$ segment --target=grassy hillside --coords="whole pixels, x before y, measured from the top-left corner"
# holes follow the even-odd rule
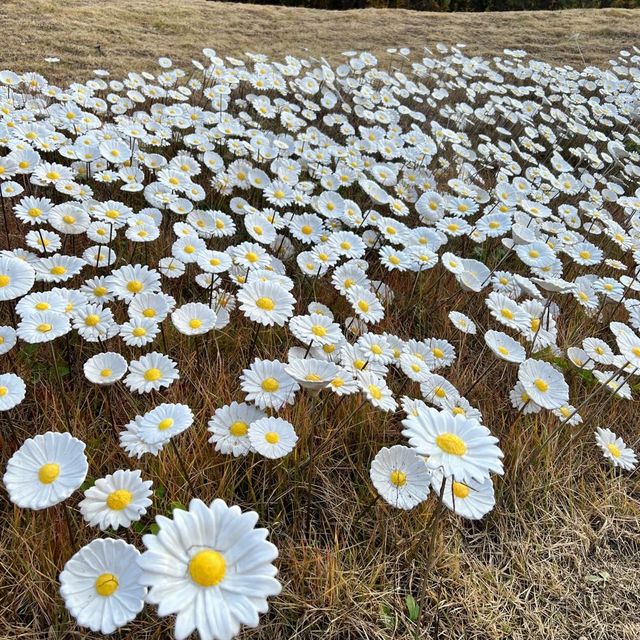
[[[581,66],[604,63],[621,48],[629,48],[640,41],[640,14],[630,10],[576,10],[560,12],[521,12],[513,13],[451,14],[375,9],[340,12],[195,0],[65,0],[31,0],[26,11],[25,0],[4,0],[0,20],[3,36],[0,65],[17,71],[36,70],[57,81],[81,80],[95,68],[106,68],[116,75],[149,67],[158,55],[169,55],[181,63],[186,63],[207,45],[222,54],[238,54],[245,51],[263,52],[272,55],[321,55],[331,60],[338,60],[342,51],[349,49],[369,50],[379,55],[389,47],[407,46],[417,50],[443,42],[447,44],[466,43],[469,53],[494,56],[506,48],[524,48],[533,55],[552,64]],[[54,66],[43,61],[46,56],[58,56],[62,61]]]

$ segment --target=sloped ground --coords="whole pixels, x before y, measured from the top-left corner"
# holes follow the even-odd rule
[[[374,9],[339,12],[193,0],[36,0],[5,0],[1,3],[0,26],[2,33],[0,66],[18,71],[35,70],[56,81],[80,80],[96,68],[106,68],[116,75],[148,68],[159,55],[168,55],[184,65],[205,47],[210,47],[222,54],[237,55],[245,51],[261,52],[275,56],[290,54],[323,56],[333,61],[339,60],[341,52],[348,49],[368,50],[383,57],[386,48],[406,46],[416,50],[442,42],[447,44],[466,43],[468,52],[487,56],[499,54],[503,48],[524,48],[534,56],[553,64],[583,67],[587,64],[603,64],[618,51],[640,42],[640,12],[622,9],[539,12],[453,14]],[[49,56],[61,57],[60,64],[48,64],[43,59]]]

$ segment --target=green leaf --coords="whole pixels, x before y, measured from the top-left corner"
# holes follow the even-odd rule
[[[149,528],[149,529],[152,534],[156,535],[159,533],[160,529],[160,528],[156,523],[152,523]]]
[[[172,501],[170,504],[171,510],[177,509],[184,510],[188,510],[186,506],[182,503],[178,501]]]
[[[395,628],[395,616],[392,611],[390,606],[386,604],[382,604],[380,607],[380,619],[383,624],[387,629],[391,629]]]
[[[405,601],[407,607],[409,618],[412,622],[416,622],[419,618],[420,613],[420,609],[415,599],[412,595],[407,595]]]

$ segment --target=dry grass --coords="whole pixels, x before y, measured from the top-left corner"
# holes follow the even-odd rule
[[[252,328],[237,317],[232,330],[207,345],[168,331],[168,353],[178,360],[183,378],[161,396],[168,401],[188,402],[196,415],[196,425],[177,440],[201,499],[217,497],[257,510],[281,552],[279,566],[285,586],[259,631],[244,635],[253,639],[326,638],[428,638],[455,639],[636,640],[639,632],[637,609],[640,586],[640,519],[638,478],[619,475],[601,463],[591,432],[597,424],[612,424],[626,439],[634,438],[634,408],[620,400],[596,401],[583,413],[589,418],[575,447],[559,460],[558,453],[571,435],[569,429],[557,434],[550,446],[525,463],[558,424],[552,417],[524,416],[516,427],[503,392],[515,382],[515,369],[505,368],[475,388],[469,399],[480,406],[506,453],[506,479],[496,482],[498,507],[480,523],[464,522],[448,514],[440,526],[433,571],[426,572],[426,542],[423,531],[433,503],[404,514],[380,504],[360,515],[371,497],[367,476],[369,463],[380,446],[402,441],[400,419],[364,407],[339,431],[334,430],[358,405],[359,399],[349,399],[335,412],[329,399],[322,409],[329,420],[319,435],[324,443],[317,458],[310,537],[305,532],[307,473],[297,471],[297,462],[307,458],[311,425],[320,412],[303,393],[296,405],[280,413],[295,425],[302,439],[294,454],[277,464],[251,457],[232,461],[212,452],[204,425],[217,406],[240,398],[237,377],[247,361]],[[35,639],[89,637],[72,626],[57,591],[57,574],[74,551],[96,537],[96,530],[86,527],[75,508],[82,495],[78,491],[70,501],[74,541],[69,538],[61,507],[35,513],[3,508],[0,637]],[[70,375],[64,377],[67,394],[74,399],[71,420],[75,434],[87,442],[91,480],[121,467],[141,468],[157,489],[152,510],[139,527],[121,534],[139,547],[155,513],[169,514],[177,502],[186,503],[191,496],[170,449],[138,462],[126,458],[115,442],[101,393],[84,381],[77,369],[94,350],[72,341]],[[18,440],[49,429],[64,430],[63,409],[52,372],[48,348],[40,348],[32,354],[19,353],[15,371],[29,381],[38,376],[37,397],[30,396],[12,416]],[[403,335],[439,335],[461,348],[460,340],[446,320],[447,305],[434,315],[426,303],[411,327],[396,322],[405,309],[403,303],[384,325]],[[482,345],[469,336],[449,379],[463,389],[486,364],[476,356]],[[115,421],[120,425],[158,403],[160,398],[135,397],[119,387],[114,398]],[[170,622],[155,619],[149,609],[121,636],[137,640],[168,637]],[[271,333],[258,347],[260,357],[281,357],[287,346]],[[424,604],[424,615],[419,626],[409,620],[404,600],[409,593]],[[584,397],[591,387],[581,377],[568,373],[573,398]],[[457,299],[454,306],[486,324],[485,312],[474,309],[475,301]],[[400,277],[389,281],[401,300],[409,287]],[[313,296],[309,287],[296,288],[302,309]],[[317,300],[327,302],[333,296],[328,286],[316,287]],[[4,442],[2,466],[16,445],[9,439]],[[174,289],[171,294],[190,300],[193,292]],[[419,290],[431,287],[430,275],[426,274]],[[417,397],[419,389],[408,387],[404,391]],[[609,573],[608,580],[597,578],[600,571]],[[339,318],[349,311],[338,304]],[[441,292],[454,286],[445,279]]]
[[[302,439],[294,454],[277,464],[251,457],[233,461],[221,458],[207,442],[206,421],[217,407],[240,397],[237,377],[248,361],[251,327],[237,314],[231,329],[206,347],[168,330],[168,353],[178,360],[182,379],[163,394],[136,398],[119,386],[114,397],[115,420],[120,426],[164,399],[189,403],[196,415],[196,425],[177,440],[201,499],[217,497],[257,510],[282,553],[279,562],[284,588],[259,630],[242,637],[256,639],[438,638],[444,640],[636,640],[640,635],[640,487],[637,475],[624,477],[603,465],[593,443],[594,426],[609,425],[629,441],[637,438],[637,407],[601,394],[582,412],[588,419],[573,447],[558,457],[573,429],[557,433],[547,448],[534,455],[558,423],[552,416],[525,416],[516,424],[503,392],[515,382],[515,369],[499,368],[469,394],[506,451],[506,479],[496,481],[498,507],[480,523],[463,522],[447,513],[436,540],[435,566],[427,572],[425,529],[433,502],[406,515],[380,504],[362,513],[371,498],[368,465],[381,446],[400,442],[400,418],[362,407],[342,429],[337,429],[360,401],[348,400],[336,411],[333,399],[321,407],[327,417],[313,490],[311,535],[305,533],[307,473],[297,471],[297,461],[307,457],[312,423],[319,413],[305,396],[281,414],[295,425]],[[467,41],[474,53],[497,53],[502,46],[523,46],[550,62],[580,64],[582,59],[571,36],[579,33],[587,63],[603,63],[616,49],[636,42],[640,26],[629,11],[552,13],[466,16],[368,10],[342,14],[190,1],[163,3],[145,0],[103,2],[32,0],[26,17],[23,2],[9,1],[3,4],[1,66],[18,70],[37,69],[61,81],[83,77],[94,67],[107,67],[117,75],[129,70],[149,68],[154,57],[165,53],[184,63],[205,45],[235,55],[246,49],[276,54],[301,53],[306,45],[316,54],[352,47],[379,51],[390,45]],[[95,637],[73,626],[58,595],[57,576],[67,559],[98,532],[85,526],[77,509],[80,491],[70,498],[72,541],[60,507],[32,514],[9,506],[4,492],[0,493],[0,637],[34,640]],[[96,350],[76,338],[60,354],[71,366],[64,378],[65,392],[73,401],[71,420],[74,433],[87,442],[91,480],[123,467],[141,468],[157,489],[152,509],[139,526],[123,535],[138,547],[156,512],[166,514],[191,497],[171,450],[138,462],[126,458],[116,443],[101,393],[85,381],[79,368]],[[388,278],[398,300],[382,327],[404,337],[436,335],[451,341],[462,355],[448,377],[463,390],[485,366],[479,340],[468,336],[464,346],[445,316],[452,306],[488,326],[487,314],[472,296],[458,297],[434,311],[433,299],[457,288],[448,275],[426,300],[436,274],[423,274],[414,300],[407,297],[412,284],[400,275]],[[48,348],[18,351],[12,369],[37,390],[1,424],[2,469],[19,441],[46,430],[64,430],[63,410]],[[171,621],[156,619],[149,609],[119,637],[133,640],[169,638]],[[283,335],[271,333],[258,347],[260,357],[284,357],[288,345]],[[409,620],[404,600],[409,593],[425,605],[419,625]],[[593,384],[568,371],[572,399],[584,397]],[[563,346],[585,318],[573,316],[560,327]],[[296,292],[301,311],[315,293],[297,278]],[[317,300],[327,303],[335,297],[326,282],[314,288]],[[168,291],[180,301],[194,299],[197,293],[176,285]],[[417,299],[423,300],[412,323],[401,322]],[[64,63],[44,68],[44,55],[60,55]],[[136,210],[143,206],[140,194],[131,194],[128,201]],[[171,240],[167,232],[157,248],[165,256]],[[349,311],[340,303],[335,312],[342,321]],[[99,43],[106,56],[96,56],[94,44]],[[418,388],[409,386],[404,392],[418,397]]]
[[[130,71],[150,69],[158,55],[168,55],[184,65],[207,45],[226,55],[237,55],[245,51],[263,52],[274,56],[295,55],[322,55],[336,62],[340,52],[349,49],[368,50],[382,56],[388,47],[408,46],[421,52],[423,46],[433,47],[438,41],[452,45],[464,41],[472,54],[497,55],[506,47],[527,49],[533,55],[552,64],[581,66],[604,63],[621,48],[639,44],[640,16],[636,11],[623,9],[471,14],[457,13],[451,14],[375,9],[334,12],[282,7],[185,0],[2,0],[0,16],[2,39],[0,66],[20,71],[33,70],[44,73],[54,81],[75,81],[87,77],[93,68],[106,68],[118,76]],[[57,66],[44,63],[45,56],[59,56],[62,61]]]

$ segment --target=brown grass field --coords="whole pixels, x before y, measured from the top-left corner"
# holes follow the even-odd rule
[[[622,9],[539,12],[452,14],[376,9],[335,12],[282,7],[188,0],[4,0],[0,7],[0,29],[3,41],[0,51],[0,66],[18,71],[35,70],[55,81],[83,80],[96,68],[106,68],[116,76],[150,68],[159,55],[167,55],[185,65],[205,47],[212,47],[221,54],[234,56],[248,50],[273,55],[323,56],[332,61],[340,60],[340,52],[348,49],[367,50],[382,56],[387,48],[405,46],[418,50],[442,42],[447,44],[466,43],[469,53],[487,56],[499,54],[503,48],[524,48],[534,56],[553,64],[582,67],[586,64],[604,64],[619,49],[639,44],[640,12]],[[55,65],[44,62],[46,56],[58,56],[62,61]]]
[[[533,455],[558,424],[550,413],[522,417],[516,426],[504,392],[515,382],[515,369],[499,367],[469,394],[506,450],[505,478],[496,480],[496,509],[482,521],[473,524],[447,513],[434,540],[433,562],[428,558],[423,529],[433,510],[433,500],[406,514],[380,504],[364,509],[373,496],[367,468],[380,447],[401,442],[399,418],[362,406],[317,455],[311,534],[304,532],[306,475],[297,471],[297,458],[306,459],[313,413],[308,395],[281,413],[302,435],[294,454],[275,465],[251,457],[230,461],[214,453],[204,426],[216,408],[239,397],[237,380],[249,357],[250,323],[238,315],[232,327],[205,351],[172,329],[167,332],[167,353],[180,361],[181,380],[159,395],[169,402],[188,402],[196,416],[195,426],[177,440],[200,498],[208,502],[215,497],[258,511],[280,551],[279,568],[284,587],[257,631],[245,631],[241,637],[253,640],[325,639],[554,640],[638,640],[640,636],[640,475],[622,475],[604,465],[591,435],[596,426],[609,426],[632,443],[638,434],[638,404],[612,400],[601,392],[581,413],[587,418],[581,437],[559,458],[569,435],[557,434],[539,454]],[[107,68],[117,77],[131,70],[155,70],[154,59],[164,54],[185,65],[205,46],[237,56],[248,50],[274,55],[322,55],[336,62],[340,51],[355,47],[381,54],[390,46],[422,47],[463,41],[474,54],[495,55],[505,47],[520,47],[555,65],[603,64],[620,49],[640,43],[640,12],[617,10],[468,15],[379,10],[339,13],[186,0],[168,2],[157,0],[5,0],[0,7],[0,68],[40,71],[59,83],[87,79],[94,68]],[[100,533],[85,525],[77,509],[79,490],[67,502],[71,508],[70,536],[62,507],[34,513],[11,507],[4,490],[0,491],[0,639],[49,640],[99,638],[73,625],[58,593],[57,577],[68,557]],[[91,480],[121,468],[141,468],[158,491],[142,526],[118,533],[137,546],[156,513],[169,514],[175,503],[187,503],[191,496],[171,450],[139,461],[126,458],[113,435],[101,392],[82,377],[81,364],[95,352],[78,340],[63,352],[72,372],[62,380],[67,396],[73,399],[70,419],[74,434],[87,443]],[[37,432],[64,429],[64,411],[47,346],[29,352],[15,350],[14,372],[35,384],[35,393],[1,422],[1,469],[16,446],[10,425],[20,442]],[[448,378],[462,389],[484,368],[481,337],[468,336],[461,352],[460,336],[446,319],[450,306],[419,306],[411,327],[401,324],[411,283],[401,277],[389,277],[400,306],[378,328],[403,335],[436,336],[450,340],[461,355]],[[115,637],[128,640],[171,638],[171,619],[158,620],[149,608]],[[114,419],[121,426],[158,402],[115,388]],[[288,346],[275,331],[256,348],[258,357],[283,357]],[[360,400],[348,400],[334,413],[330,398],[323,408],[334,427],[354,412]],[[489,313],[466,295],[456,301],[456,310],[472,313],[486,328]],[[572,317],[562,328],[561,344],[584,332],[584,317]],[[583,398],[593,388],[578,375],[567,372],[572,398]],[[410,620],[404,600],[411,593],[424,609],[418,622]],[[326,282],[314,291],[319,302],[328,303],[334,295]],[[432,295],[446,297],[456,284],[446,276]],[[432,289],[434,276],[427,274],[418,282],[417,296]],[[296,289],[301,309],[312,299],[312,290]],[[193,299],[197,293],[167,288],[177,298]],[[60,56],[61,64],[45,64],[44,56]],[[139,209],[141,195],[131,194],[131,206]],[[347,316],[347,309],[337,305],[337,316]],[[418,386],[404,392],[418,397]]]

